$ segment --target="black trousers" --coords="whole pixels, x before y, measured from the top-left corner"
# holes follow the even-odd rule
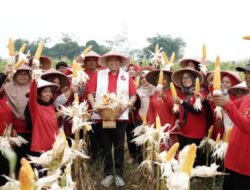
[[[103,127],[101,131],[102,137],[102,143],[104,151],[104,174],[105,176],[114,174],[122,176],[123,175],[124,163],[124,146],[125,134],[127,125],[127,121],[118,121],[116,124],[116,129],[103,129]],[[114,162],[116,163],[113,163],[112,150],[112,146],[114,146]],[[113,166],[115,169],[114,173],[113,171]]]
[[[102,139],[101,131],[102,133],[102,124],[100,123],[95,123],[97,124],[92,124],[92,132],[91,130],[89,134],[90,136],[90,143],[91,157],[91,161],[95,161],[102,156],[103,149],[102,144],[101,137]]]
[[[178,139],[180,146],[179,145],[179,150],[181,150],[187,145],[189,145],[193,143],[197,145],[195,146],[199,146],[200,143],[202,139],[188,138],[181,135],[178,135]],[[198,165],[205,165],[206,163],[206,158],[201,149],[197,149],[196,157],[194,165],[194,167]]]
[[[1,176],[4,175],[9,176],[9,163],[8,161],[0,151],[0,186],[4,185],[7,181],[5,177]]]
[[[249,190],[250,188],[250,176],[248,176],[240,174],[228,169],[226,169],[225,172],[231,174],[229,175],[225,175],[224,177],[223,190]]]

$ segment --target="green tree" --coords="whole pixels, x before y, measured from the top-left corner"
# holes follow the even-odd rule
[[[156,36],[148,38],[147,39],[149,46],[145,47],[143,50],[144,53],[149,59],[150,55],[149,50],[153,52],[154,52],[156,44],[163,48],[163,52],[164,50],[169,58],[173,52],[175,52],[175,58],[176,60],[181,58],[183,55],[186,44],[183,40],[182,38],[173,38],[169,35],[164,35],[156,34]]]

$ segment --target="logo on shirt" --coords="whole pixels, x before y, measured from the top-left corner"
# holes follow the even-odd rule
[[[250,117],[250,108],[246,108],[244,111],[244,117]]]
[[[122,75],[120,78],[122,80],[126,80],[126,77]]]

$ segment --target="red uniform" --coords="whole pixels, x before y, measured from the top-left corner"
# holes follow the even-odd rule
[[[229,142],[228,149],[226,155],[224,164],[226,168],[227,168],[243,175],[245,175],[250,176],[250,150],[249,146],[250,142],[250,95],[245,95],[247,96],[244,96],[240,99],[233,102],[232,101],[228,101],[224,108],[227,112],[230,118],[233,122],[234,124],[231,136]]]
[[[4,131],[6,127],[7,126],[12,123],[12,115],[10,106],[7,104],[7,100],[5,96],[4,96],[0,98],[0,113],[1,117],[0,122],[0,136],[2,136]]]
[[[38,152],[47,151],[51,149],[55,139],[55,137],[58,133],[58,125],[53,104],[48,105],[42,105],[37,102],[37,85],[36,81],[33,80],[31,84],[29,96],[30,97],[29,104],[29,108],[31,116],[32,124],[33,125],[32,132],[31,151]]]

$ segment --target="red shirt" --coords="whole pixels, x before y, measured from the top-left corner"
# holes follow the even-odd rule
[[[7,100],[5,96],[4,95],[1,99],[0,97],[0,113],[1,117],[0,122],[0,136],[2,136],[5,129],[10,123],[11,125],[12,119],[12,115],[10,106],[7,104]]]
[[[224,107],[224,108],[227,112],[230,118],[233,122],[234,124],[231,136],[229,142],[228,148],[225,159],[224,163],[225,167],[238,173],[245,175],[250,176],[250,147],[249,149],[250,141],[250,95],[246,95],[241,98],[240,99],[233,102],[232,101],[228,101]]]
[[[184,109],[184,108],[181,104],[180,106],[180,120],[182,136],[189,138],[202,138],[206,136],[207,128],[206,111],[203,107],[200,113],[196,114],[193,113],[189,111],[185,123],[183,123]],[[193,106],[195,102],[195,95],[193,94],[189,102],[187,103]],[[185,95],[181,92],[180,93],[180,98],[184,100],[186,99]],[[205,93],[201,94],[205,97]]]
[[[118,72],[117,75],[114,75],[110,72],[109,71],[108,77],[109,81],[108,82],[108,93],[116,93],[117,88]],[[98,77],[97,73],[93,76],[92,80],[89,84],[87,89],[88,93],[92,93],[95,94],[97,87],[97,77]],[[136,94],[136,89],[133,81],[130,77],[129,80],[129,96],[137,95]],[[105,82],[104,80],[103,82]]]
[[[148,123],[151,124],[155,123],[156,116],[158,115],[160,119],[161,123],[162,126],[168,123],[171,125],[171,129],[173,127],[176,119],[176,115],[172,113],[173,105],[173,104],[171,92],[170,90],[166,90],[168,91],[164,91],[163,94],[162,100],[160,99],[159,98],[158,92],[155,92],[150,98],[150,100],[148,112]]]
[[[32,151],[37,152],[47,151],[51,149],[53,144],[55,140],[55,137],[58,133],[58,125],[53,104],[47,106],[38,104],[37,99],[37,84],[35,80],[34,79],[31,83],[30,91],[29,96],[29,108],[31,116],[32,124],[32,132],[31,149]]]

